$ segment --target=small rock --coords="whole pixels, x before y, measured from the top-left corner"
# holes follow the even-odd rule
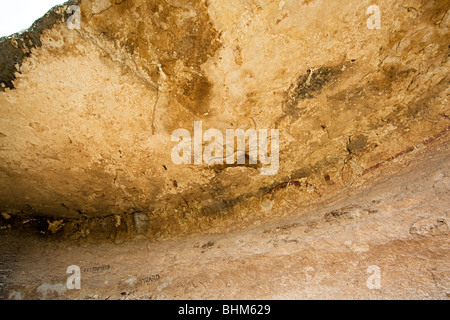
[[[3,217],[5,220],[9,220],[11,217],[11,215],[7,214],[9,213],[4,212],[2,213],[1,213]]]

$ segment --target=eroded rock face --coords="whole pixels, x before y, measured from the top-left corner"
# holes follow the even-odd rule
[[[70,2],[54,9],[27,33],[0,39],[1,86],[0,99],[0,209],[20,226],[25,218],[43,232],[77,238],[93,235],[113,237],[141,234],[151,237],[171,236],[199,231],[226,231],[235,224],[241,226],[263,217],[280,215],[290,208],[290,199],[306,203],[319,203],[352,185],[363,183],[375,171],[439,137],[445,137],[449,130],[449,42],[450,6],[448,1],[388,0],[380,3],[381,29],[369,29],[367,25],[369,1],[273,1],[95,0]],[[202,121],[203,129],[215,128],[225,133],[227,129],[279,129],[279,170],[274,176],[261,175],[261,164],[209,165],[175,165],[171,158],[173,132],[181,127],[194,135],[194,121]],[[70,30],[66,25],[68,5],[79,5],[81,10],[81,29]]]

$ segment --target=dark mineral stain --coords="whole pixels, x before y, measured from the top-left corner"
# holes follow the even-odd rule
[[[307,99],[311,99],[320,93],[323,87],[332,80],[336,78],[342,71],[342,66],[329,67],[323,66],[316,70],[314,69],[309,69],[306,74],[300,75],[297,79],[295,83],[293,83],[286,93],[286,100],[287,106],[291,107],[295,107],[299,101]]]
[[[331,221],[339,218],[348,217],[351,212],[356,210],[360,208],[359,206],[355,205],[350,205],[336,210],[334,210],[325,214],[324,217],[327,222],[331,222]]]
[[[350,140],[347,146],[347,148],[348,152],[352,154],[356,153],[362,149],[367,145],[368,138],[366,136],[362,135],[357,135],[357,136],[350,138]]]
[[[200,1],[188,1],[176,6],[162,0],[149,0],[136,7],[134,1],[125,1],[118,5],[114,5],[105,13],[94,16],[91,25],[105,39],[122,47],[130,53],[155,84],[162,78],[171,84],[171,99],[176,101],[196,115],[202,115],[207,112],[212,85],[202,70],[201,65],[207,61],[220,47],[220,33],[216,30],[208,12],[207,4]],[[124,20],[123,15],[128,16],[127,10],[134,10],[138,19]],[[183,66],[182,73],[186,76],[180,76],[180,62]],[[153,62],[158,61],[159,66]]]
[[[287,188],[288,186],[292,186],[301,187],[301,183],[299,181],[295,181],[295,180],[293,181],[283,182],[272,187],[265,193],[265,195],[270,194],[272,194],[280,190]]]
[[[31,55],[31,49],[42,46],[40,38],[44,30],[52,28],[56,23],[66,21],[70,14],[64,9],[60,14],[57,9],[62,6],[78,5],[81,0],[72,0],[66,2],[64,5],[56,6],[41,18],[36,21],[29,29],[21,33],[16,33],[10,36],[0,38],[0,91],[5,91],[6,88],[13,89],[15,88],[13,82],[16,78],[15,74],[16,72],[20,73],[20,68],[24,59]]]
[[[197,115],[201,115],[208,112],[208,103],[212,86],[211,84],[204,75],[200,74],[193,77],[193,79],[182,83],[182,95],[177,96],[177,100],[183,105],[190,109],[193,113]]]
[[[220,200],[216,201],[209,205],[204,206],[201,210],[201,215],[204,216],[210,216],[214,217],[223,216],[233,213],[235,204],[239,203],[241,201],[247,197],[245,195],[232,199],[224,200]]]
[[[328,185],[333,185],[335,184],[333,180],[331,178],[329,174],[326,174],[324,177],[325,180]]]
[[[260,168],[262,165],[259,160],[258,158],[257,163],[258,164],[253,164],[251,163],[255,161],[247,154],[244,155],[245,159],[245,163],[243,164],[236,163],[230,164],[225,163],[223,164],[216,164],[210,167],[217,173],[218,173],[228,168],[233,167],[244,167],[256,169]]]
[[[207,249],[212,248],[215,244],[215,242],[213,241],[211,241],[201,246],[202,249]]]
[[[310,168],[301,168],[303,169],[296,170],[290,177],[290,179],[294,180],[296,179],[300,179],[309,177],[312,173]]]
[[[311,68],[304,74],[300,75],[285,93],[285,98],[283,103],[284,115],[276,121],[278,122],[287,116],[291,116],[297,119],[300,111],[297,107],[300,101],[313,98],[320,94],[323,88],[335,80],[342,72],[344,65],[339,65],[337,66],[323,66],[317,69]]]

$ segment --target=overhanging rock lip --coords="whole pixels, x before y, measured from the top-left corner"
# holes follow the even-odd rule
[[[53,7],[43,16],[35,21],[29,28],[19,31],[8,36],[0,37],[0,91],[4,92],[6,88],[15,89],[13,81],[16,79],[16,72],[21,73],[20,70],[23,60],[31,55],[31,49],[42,46],[40,38],[44,30],[47,30],[52,28],[59,22],[65,21],[69,15],[66,10],[59,10],[62,8],[66,8],[71,5],[79,5],[82,0],[69,0],[62,4]]]

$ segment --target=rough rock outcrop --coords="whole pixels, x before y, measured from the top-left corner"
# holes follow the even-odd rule
[[[402,155],[414,151],[414,147],[438,136],[446,135],[450,125],[448,108],[450,18],[449,1],[392,0],[380,2],[381,29],[370,29],[367,25],[369,1],[238,1],[130,0],[124,1],[97,0],[93,1],[71,1],[52,10],[27,32],[0,39],[1,80],[0,107],[0,209],[18,219],[35,217],[41,231],[82,238],[93,223],[102,235],[140,233],[151,237],[168,236],[198,231],[222,230],[236,221],[240,225],[287,209],[286,195],[278,195],[280,190],[291,189],[291,196],[305,203],[320,202],[351,185],[365,180],[370,173]],[[180,127],[194,133],[194,121],[202,121],[203,129],[279,129],[279,171],[273,176],[260,175],[263,164],[175,165],[171,158],[171,134]],[[68,6],[79,4],[81,12],[81,29],[67,28]],[[58,228],[47,229],[54,220],[62,221]]]
[[[330,298],[422,298],[448,299],[449,295],[449,147],[450,121],[449,86],[450,0],[385,0],[381,1],[269,0],[74,0],[54,8],[27,31],[0,39],[0,299],[69,299]],[[279,154],[279,163],[272,162],[232,139],[216,156],[217,163],[206,164],[197,154],[212,151],[209,140],[194,138],[210,129],[226,135],[227,129],[266,130],[271,137],[257,142],[267,141],[272,160]],[[188,154],[189,145],[180,146],[171,135],[179,131],[192,137],[191,164],[177,164],[172,155]],[[83,287],[75,291],[66,286],[68,266],[80,266]],[[272,175],[262,174],[273,163],[275,170]],[[230,162],[224,161],[236,153],[240,157]]]

